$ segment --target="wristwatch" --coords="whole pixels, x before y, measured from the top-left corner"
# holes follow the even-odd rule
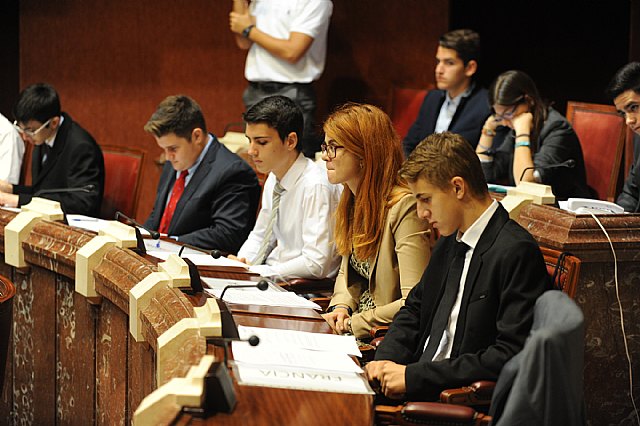
[[[252,24],[248,26],[242,31],[242,35],[243,37],[248,39],[251,31],[254,27],[255,25]]]

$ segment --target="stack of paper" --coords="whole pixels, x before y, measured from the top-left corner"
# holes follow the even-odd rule
[[[362,374],[362,370],[349,356],[361,356],[354,337],[311,333],[296,331],[240,326],[238,329],[241,339],[247,339],[255,334],[261,341],[254,347],[243,341],[234,341],[232,345],[234,360],[234,371],[239,384],[246,385],[296,389],[343,393],[374,394]]]
[[[210,278],[202,278],[209,288],[204,290],[219,299],[225,287],[230,286],[224,294],[224,301],[230,303],[248,305],[273,306],[295,308],[305,308],[321,310],[320,306],[292,292],[282,291],[279,287],[271,286],[265,291],[261,291],[256,288],[257,282],[253,281],[234,280]],[[241,285],[250,285],[253,287],[247,288],[232,288]]]

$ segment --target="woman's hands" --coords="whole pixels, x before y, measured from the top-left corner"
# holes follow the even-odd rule
[[[332,312],[328,313],[322,315],[323,317],[334,331],[339,334],[344,334],[351,333],[351,318],[346,307],[342,306],[337,306]]]

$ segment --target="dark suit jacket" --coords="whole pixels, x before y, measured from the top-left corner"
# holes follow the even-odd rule
[[[469,96],[462,99],[455,113],[448,130],[461,135],[474,147],[477,145],[484,122],[491,113],[487,90],[476,85]],[[446,98],[446,90],[432,90],[426,95],[418,115],[403,142],[403,149],[407,157],[422,140],[434,132],[441,107]]]
[[[46,162],[42,164],[44,145],[35,146],[32,155],[32,186],[14,185],[13,193],[19,195],[19,206],[26,205],[39,190],[82,187],[88,185],[94,185],[95,190],[90,192],[60,193],[42,194],[43,198],[59,201],[64,212],[68,214],[81,214],[98,217],[103,196],[105,172],[102,151],[91,135],[76,123],[72,119],[68,114],[63,113],[64,120],[58,131],[53,148],[47,156]]]
[[[168,230],[168,235],[177,236],[180,241],[207,249],[215,249],[235,253],[246,239],[255,222],[260,189],[255,173],[247,163],[220,143],[214,136],[212,142],[201,163],[187,185],[177,205]],[[159,227],[169,193],[172,189],[176,179],[176,172],[170,162],[166,162],[159,182],[155,205],[144,226],[155,230]]]
[[[532,147],[536,151],[533,155],[533,161],[541,177],[541,183],[551,186],[555,197],[560,200],[565,200],[572,197],[591,198],[591,193],[586,182],[586,173],[583,155],[579,139],[568,121],[559,113],[551,107],[548,110],[548,115],[543,125],[538,139]],[[515,182],[513,174],[514,132],[501,127],[493,141],[494,161],[481,163],[487,181],[493,183],[506,183],[513,186]],[[575,168],[544,168],[561,163],[569,159],[575,160]]]
[[[640,211],[640,135],[636,134],[634,137],[634,163],[625,182],[622,192],[618,197],[616,202],[625,209],[626,212],[636,213]]]
[[[433,400],[445,388],[467,385],[478,380],[496,380],[504,364],[521,350],[531,327],[535,301],[550,285],[544,262],[538,246],[529,233],[509,218],[503,207],[499,206],[482,235],[473,253],[466,281],[450,359],[435,362],[423,358],[424,345],[436,312],[437,306],[443,295],[448,267],[454,255],[455,234],[441,238],[436,245],[427,268],[419,284],[409,293],[404,307],[399,311],[375,356],[376,360],[390,360],[407,366],[405,374],[407,397],[412,400]]]

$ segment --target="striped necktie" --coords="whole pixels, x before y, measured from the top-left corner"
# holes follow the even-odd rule
[[[274,188],[272,199],[272,205],[271,214],[268,225],[266,229],[265,234],[257,255],[253,261],[252,264],[256,265],[263,264],[273,248],[270,243],[273,232],[273,227],[278,218],[278,214],[281,195],[286,191],[278,181]]]

